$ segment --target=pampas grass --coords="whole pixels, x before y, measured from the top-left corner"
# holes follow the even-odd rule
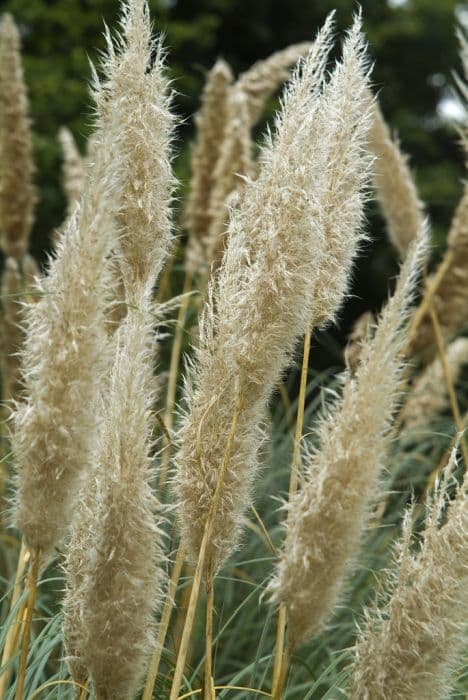
[[[6,256],[21,259],[28,249],[28,241],[33,219],[36,196],[32,181],[34,170],[27,96],[24,81],[20,50],[20,40],[18,30],[11,15],[4,14],[0,24],[0,149],[2,160],[0,171],[0,223],[1,247]]]
[[[114,150],[118,136],[109,118],[106,132],[101,131],[97,157],[79,207],[75,211],[58,242],[56,256],[50,263],[47,277],[37,280],[35,291],[40,297],[38,302],[26,305],[24,321],[26,338],[22,352],[22,372],[26,398],[16,408],[12,418],[12,441],[17,473],[17,486],[13,518],[31,549],[40,548],[44,557],[51,556],[64,539],[95,435],[97,388],[105,363],[104,299],[108,281],[107,257],[112,247],[120,184],[119,162]]]
[[[275,136],[265,147],[262,157],[262,168],[257,179],[246,183],[240,205],[231,210],[228,247],[200,328],[200,347],[189,378],[188,411],[181,427],[176,479],[177,492],[181,502],[180,519],[183,535],[193,557],[197,556],[226,444],[218,438],[233,421],[235,407],[244,402],[240,416],[215,522],[209,553],[215,571],[236,545],[240,532],[242,514],[250,500],[250,488],[256,466],[256,455],[261,437],[259,426],[267,399],[298,338],[303,334],[313,313],[311,303],[313,284],[318,274],[318,251],[323,250],[323,231],[320,218],[307,204],[318,197],[325,154],[316,148],[315,136],[324,140],[315,123],[325,64],[330,42],[331,24],[328,20],[301,69],[295,75],[284,99],[282,114],[277,120]],[[304,149],[310,149],[310,156],[304,158]],[[311,171],[303,168],[305,162]]]
[[[165,560],[161,546],[161,508],[151,486],[154,474],[151,454],[154,448],[152,433],[152,409],[155,403],[153,332],[155,309],[152,303],[152,289],[165,258],[172,235],[169,209],[173,179],[170,172],[170,146],[173,119],[169,111],[168,82],[158,53],[151,71],[146,70],[153,48],[147,3],[133,0],[124,5],[119,55],[109,46],[110,86],[127,106],[121,113],[119,153],[126,166],[120,220],[119,257],[128,312],[110,341],[111,362],[110,377],[102,391],[102,424],[92,462],[94,469],[84,488],[82,503],[75,518],[66,566],[68,585],[65,607],[64,635],[72,674],[78,682],[90,676],[98,698],[123,699],[133,696],[143,676],[154,642],[154,612],[159,606]],[[135,117],[141,94],[145,97]]]
[[[453,458],[427,510],[425,531],[415,521],[459,434],[468,405],[463,381],[453,384],[466,353],[467,339],[446,340],[463,328],[464,275],[453,272],[463,260],[466,201],[460,206],[450,234],[449,250],[412,317],[411,306],[429,245],[420,202],[406,163],[372,99],[366,48],[358,16],[336,53],[331,15],[313,43],[296,44],[258,63],[234,80],[228,65],[219,60],[209,73],[198,117],[188,204],[174,202],[172,94],[160,38],[155,40],[146,0],[125,0],[118,32],[105,29],[107,49],[92,79],[97,124],[82,158],[68,133],[62,133],[67,212],[53,257],[41,272],[27,252],[31,208],[30,172],[17,186],[15,221],[22,223],[19,247],[6,258],[3,281],[3,387],[11,398],[11,440],[2,440],[2,474],[14,477],[14,520],[24,538],[20,544],[15,530],[0,530],[1,695],[10,698],[136,699],[228,696],[315,699],[347,694],[352,698],[459,697],[468,691],[466,672],[451,674],[461,656],[461,620],[466,607],[466,486],[454,484],[459,471]],[[376,192],[403,261],[394,292],[374,323],[369,311],[356,324],[345,352],[346,371],[309,367],[317,342],[327,343],[328,332],[314,332],[338,322],[366,232],[364,220],[372,173]],[[425,369],[406,360],[409,318],[411,343],[428,313],[440,357]],[[265,104],[299,58],[261,147],[252,142],[252,129]],[[380,571],[387,570],[410,498],[415,504],[404,522],[398,560],[383,583],[376,585]],[[187,230],[173,255],[173,209],[183,212],[180,228]],[[17,48],[0,69],[21,65]],[[23,151],[29,138],[27,116],[23,108]],[[440,411],[437,434],[431,427],[432,411]],[[154,289],[167,258],[171,257],[159,289]],[[395,414],[409,385],[405,411]],[[443,296],[451,269],[451,299]],[[176,321],[166,317],[180,303]],[[445,414],[448,398],[455,420]],[[460,310],[444,317],[451,303]],[[302,363],[293,363],[302,344]],[[185,373],[178,368],[185,349]]]
[[[448,697],[451,687],[450,676],[463,649],[467,604],[468,510],[466,480],[460,485],[452,501],[447,497],[452,484],[456,460],[453,452],[450,462],[437,486],[432,501],[428,501],[425,527],[421,542],[416,548],[413,535],[414,510],[408,510],[404,522],[402,536],[396,547],[396,570],[390,573],[386,591],[381,595],[380,606],[369,609],[355,648],[355,661],[351,671],[349,694],[350,700],[436,700]]]
[[[192,275],[201,270],[210,262],[207,247],[207,240],[211,226],[212,214],[210,203],[212,190],[216,182],[214,171],[219,159],[228,117],[228,106],[229,87],[233,79],[231,70],[227,63],[220,58],[208,73],[201,99],[201,107],[194,120],[197,131],[197,140],[193,148],[191,163],[192,172],[190,193],[187,202],[185,214],[185,224],[190,232],[186,255],[187,270]]]
[[[398,142],[392,139],[389,128],[386,124],[379,106],[376,102],[373,107],[370,146],[375,158],[373,169],[373,178],[377,196],[385,217],[389,238],[403,257],[411,243],[418,236],[424,217],[423,206],[418,194],[412,174],[409,168],[407,157],[401,152]]]
[[[80,153],[73,136],[69,129],[62,127],[59,132],[59,138],[63,154],[63,176],[64,187],[67,199],[67,215],[71,215],[80,199],[85,187],[86,173],[86,166],[85,159]]]
[[[348,374],[345,379],[342,396],[330,406],[318,429],[320,448],[305,450],[299,490],[287,506],[286,536],[276,574],[270,585],[273,601],[285,603],[288,611],[290,645],[293,650],[299,643],[317,634],[336,606],[342,591],[345,577],[353,562],[370,514],[371,504],[378,491],[379,475],[384,463],[392,417],[397,404],[402,368],[400,353],[403,347],[411,303],[427,250],[427,234],[423,230],[402,271],[396,291],[383,312],[372,339],[364,341],[359,365],[354,376]]]

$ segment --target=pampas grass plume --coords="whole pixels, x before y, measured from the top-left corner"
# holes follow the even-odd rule
[[[404,256],[410,244],[417,236],[422,224],[424,216],[423,205],[419,198],[416,186],[405,155],[401,151],[398,143],[392,138],[379,106],[376,101],[373,106],[372,117],[372,125],[370,135],[370,148],[375,157],[373,171],[373,176],[377,197],[382,209],[385,218],[390,239],[401,255]]]
[[[438,357],[425,367],[415,381],[405,405],[403,415],[403,425],[408,430],[419,429],[429,425],[432,418],[447,408],[449,404],[449,400],[443,365]],[[447,365],[452,382],[456,381],[464,364],[468,363],[468,338],[461,337],[451,342],[447,347],[445,352]]]
[[[14,511],[14,519],[30,548],[39,547],[44,557],[51,556],[66,534],[79,488],[80,479],[84,475],[96,429],[96,403],[99,381],[105,365],[105,352],[104,301],[109,282],[107,258],[114,243],[115,221],[120,202],[121,164],[114,148],[119,139],[119,131],[112,113],[107,118],[106,130],[102,130],[102,112],[96,158],[80,204],[69,219],[57,245],[56,257],[50,263],[48,276],[37,280],[35,291],[39,296],[38,301],[29,303],[25,309],[24,326],[26,337],[22,353],[22,371],[26,397],[16,408],[12,418],[12,442],[17,472],[17,487]],[[95,86],[98,93],[106,90],[105,85]],[[119,97],[108,94],[110,104]]]
[[[119,130],[119,154],[126,166],[122,191],[121,228],[117,258],[121,271],[128,312],[109,342],[112,355],[108,380],[102,390],[102,424],[93,457],[94,473],[84,488],[82,502],[74,521],[66,568],[68,585],[65,603],[64,635],[70,669],[77,682],[89,673],[98,699],[124,700],[135,695],[147,665],[148,655],[154,648],[154,614],[160,602],[165,561],[162,549],[161,508],[150,484],[154,477],[152,462],[155,393],[153,332],[156,310],[152,302],[153,287],[172,240],[170,206],[174,184],[170,163],[173,118],[169,110],[169,85],[163,69],[159,43],[152,70],[146,70],[154,47],[147,3],[131,0],[123,5],[122,34],[116,54],[109,45],[109,55],[115,59],[110,84],[120,97]]]
[[[62,127],[59,131],[59,138],[63,154],[63,184],[67,199],[67,213],[69,217],[72,214],[76,205],[80,199],[84,191],[86,176],[86,165],[85,158],[81,156],[76,143],[72,134],[68,128]]]
[[[208,264],[208,254],[206,248],[206,242],[212,217],[209,204],[212,190],[216,182],[214,172],[218,161],[228,119],[227,110],[229,88],[233,78],[231,70],[227,63],[220,58],[208,73],[201,99],[201,107],[194,120],[197,132],[197,139],[192,152],[191,163],[192,173],[190,191],[185,212],[185,224],[189,231],[189,238],[187,250],[187,264],[189,272],[193,274]]]
[[[0,225],[1,247],[6,256],[21,259],[27,250],[29,235],[32,226],[36,196],[32,181],[34,169],[33,163],[28,103],[21,60],[19,33],[12,16],[5,13],[0,24],[0,149],[1,157],[0,180]]]
[[[348,694],[349,700],[440,700],[449,697],[451,689],[450,676],[463,649],[468,597],[468,506],[466,477],[450,503],[447,492],[452,485],[456,459],[455,450],[442,478],[437,486],[432,503],[428,502],[425,528],[421,542],[416,548],[413,536],[413,511],[408,512],[404,522],[403,533],[397,547],[397,568],[389,577],[387,590],[380,597],[380,608],[377,604],[366,613],[366,622],[358,637]]]
[[[65,602],[64,638],[70,669],[76,681],[84,681],[89,672],[98,699],[127,700],[135,695],[147,665],[148,655],[154,648],[154,613],[160,603],[165,559],[162,551],[161,508],[149,484],[153,476],[151,456],[152,408],[155,399],[153,373],[153,315],[147,312],[131,311],[113,336],[114,358],[109,384],[105,391],[101,408],[103,419],[98,444],[92,458],[95,468],[86,485],[77,516],[74,521],[66,565],[67,591]]]
[[[273,601],[285,603],[288,612],[290,644],[292,648],[317,634],[331,615],[341,596],[347,575],[359,549],[362,534],[368,521],[372,502],[378,491],[379,476],[384,463],[393,413],[396,407],[402,370],[400,354],[404,344],[410,305],[427,249],[427,235],[423,229],[402,269],[395,293],[383,311],[372,339],[364,341],[361,352],[361,359],[354,376],[346,374],[342,396],[329,407],[318,428],[319,448],[305,447],[300,489],[287,506],[286,537],[275,575],[269,586]]]
[[[338,167],[338,163],[328,158],[343,122],[331,100],[332,91],[345,90],[350,100],[337,99],[342,109],[350,109],[353,94],[366,89],[361,40],[355,27],[345,51],[346,59],[329,82],[332,88],[324,87],[324,72],[331,40],[332,21],[329,17],[304,63],[295,73],[286,93],[273,137],[268,140],[261,157],[261,168],[256,181],[247,180],[238,203],[231,209],[226,253],[201,325],[199,350],[189,376],[188,411],[183,421],[180,436],[181,445],[177,458],[176,489],[181,504],[179,516],[184,539],[192,555],[196,558],[226,445],[218,436],[225,435],[238,405],[238,424],[208,553],[215,571],[238,543],[242,515],[250,500],[261,434],[259,429],[266,402],[283,369],[289,361],[297,340],[306,330],[316,310],[314,296],[323,261],[327,197],[331,175],[329,169]],[[357,209],[360,198],[358,192],[345,189],[342,197],[352,196]]]

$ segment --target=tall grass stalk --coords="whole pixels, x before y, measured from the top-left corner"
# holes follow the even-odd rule
[[[158,634],[145,685],[142,700],[152,700],[154,687],[158,674],[161,657],[169,626],[172,611],[174,607],[177,589],[185,559],[186,553],[183,546],[179,546],[177,552],[169,584],[158,630]]]
[[[162,454],[161,465],[159,480],[159,487],[162,493],[165,487],[169,468],[171,453],[171,446],[170,437],[172,432],[174,417],[174,410],[176,403],[176,396],[179,374],[183,339],[190,302],[190,296],[193,282],[191,274],[187,271],[185,275],[181,302],[176,323],[173,341],[171,348],[171,353],[164,416],[164,423],[169,437],[165,441],[165,448]]]
[[[308,327],[304,339],[300,382],[298,398],[296,423],[293,450],[288,496],[288,501],[291,502],[295,495],[297,490],[300,466],[301,450],[307,382],[312,334],[312,329]],[[275,700],[280,700],[288,664],[290,648],[284,648],[287,619],[287,611],[285,603],[281,603],[277,621],[277,625],[272,682],[272,695]]]
[[[40,561],[40,548],[36,547],[31,553],[30,563],[27,586],[28,594],[23,627],[21,637],[21,644],[18,673],[16,679],[15,700],[23,700],[24,696],[24,686],[26,677],[28,656],[30,641],[32,622],[36,598]]]
[[[468,448],[464,434],[464,428],[453,380],[448,363],[445,349],[445,345],[437,312],[433,304],[429,305],[429,312],[436,342],[438,354],[442,365],[445,381],[447,388],[452,413],[457,431],[461,435],[460,443],[466,470],[468,467]]]
[[[195,569],[190,598],[180,644],[170,696],[170,700],[177,700],[182,682],[183,673],[186,659],[202,582],[206,572],[208,560],[208,568],[212,570],[213,562],[209,560],[208,545],[213,534],[216,513],[221,499],[225,479],[240,415],[243,407],[241,398],[239,398],[236,405],[227,439],[225,451],[208,515]]]

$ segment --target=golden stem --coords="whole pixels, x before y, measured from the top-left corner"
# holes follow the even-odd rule
[[[456,427],[458,433],[462,433],[464,428],[463,422],[461,416],[458,401],[446,357],[444,341],[436,311],[434,305],[430,303],[429,310],[434,332],[438,351],[448,392],[451,409]],[[465,464],[465,469],[468,468],[468,451],[465,438],[461,436],[461,447]]]
[[[213,629],[214,586],[212,576],[207,576],[206,589],[206,615],[205,638],[205,651],[204,674],[204,700],[214,700],[213,688],[214,686],[213,680],[212,657]]]
[[[10,627],[6,635],[4,647],[0,666],[4,668],[4,670],[0,677],[0,698],[4,697],[8,686],[12,671],[12,665],[6,666],[7,662],[13,657],[17,649],[17,644],[20,637],[21,624],[24,610],[24,606],[20,606],[17,612],[15,621]],[[15,578],[10,605],[10,611],[12,610],[20,598],[24,573],[30,554],[23,540],[22,541],[17,566]]]
[[[301,374],[297,411],[293,453],[289,487],[289,503],[297,490],[301,444],[304,419],[306,391],[312,332],[312,328],[308,327],[304,340]],[[286,652],[283,653],[285,641],[287,614],[285,605],[281,604],[278,616],[277,625],[272,686],[272,693],[275,700],[280,698],[285,677],[287,672],[288,660]]]
[[[158,636],[154,653],[151,662],[142,698],[142,700],[151,700],[153,695],[153,691],[159,669],[160,661],[173,607],[177,589],[185,557],[185,547],[180,542],[174,565],[158,632]]]
[[[40,550],[37,546],[31,553],[30,567],[28,581],[28,597],[25,620],[23,630],[21,641],[21,651],[20,660],[16,685],[15,700],[23,700],[24,694],[24,687],[27,668],[27,663],[33,614],[35,605],[39,568]]]
[[[239,398],[234,414],[218,479],[205,526],[204,534],[201,543],[193,581],[190,599],[184,626],[169,700],[177,700],[182,682],[183,673],[199,597],[201,584],[205,568],[205,562],[208,545],[212,535],[216,513],[220,500],[225,477],[230,458],[233,443],[242,406],[242,393],[240,390]]]
[[[408,335],[407,348],[411,344],[421,323],[426,315],[430,312],[430,308],[433,303],[433,299],[437,291],[444,276],[452,262],[453,256],[453,252],[448,249],[443,260],[439,266],[436,272],[425,289],[423,297],[420,304],[416,310],[410,325]]]
[[[186,273],[182,295],[183,295],[179,309],[176,327],[171,352],[169,375],[164,418],[164,423],[170,435],[173,423],[173,416],[176,396],[179,367],[186,317],[190,299],[190,293],[192,285],[192,276]],[[166,447],[162,453],[160,477],[159,482],[159,489],[164,489],[166,483],[169,466],[171,443],[166,437]]]

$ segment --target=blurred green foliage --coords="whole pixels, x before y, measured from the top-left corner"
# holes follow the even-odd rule
[[[390,124],[398,131],[404,149],[410,156],[423,199],[427,202],[434,230],[434,240],[439,244],[443,241],[461,190],[463,162],[454,128],[439,117],[439,106],[453,84],[452,71],[460,69],[455,31],[457,13],[468,10],[454,0],[362,0],[362,10],[371,56],[374,61],[373,81]],[[25,71],[30,94],[34,131],[37,178],[40,195],[32,246],[36,256],[41,257],[48,244],[49,232],[63,219],[64,199],[61,187],[61,153],[56,133],[62,124],[69,126],[82,148],[92,124],[92,106],[88,95],[89,59],[96,61],[103,46],[103,20],[114,27],[118,16],[118,0],[1,0],[0,9],[12,12],[19,24],[23,40]],[[177,94],[177,110],[184,123],[179,130],[177,169],[183,188],[187,185],[192,116],[197,109],[206,71],[221,54],[237,72],[246,69],[250,64],[291,43],[312,38],[329,11],[336,7],[338,28],[343,31],[359,6],[352,0],[188,0],[150,0],[156,29],[165,33],[169,65]],[[357,301],[346,317],[353,318],[361,308],[378,306],[386,293],[388,280],[395,270],[395,255],[384,238],[381,218],[371,206],[370,213],[374,243],[365,251],[355,282]],[[265,116],[271,116],[275,106],[272,101]]]

